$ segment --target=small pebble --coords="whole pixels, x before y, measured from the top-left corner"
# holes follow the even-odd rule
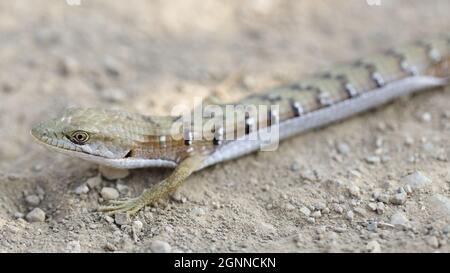
[[[36,195],[29,195],[25,197],[25,200],[27,204],[34,207],[39,205],[40,201],[41,201],[39,197]]]
[[[354,185],[352,185],[348,190],[351,196],[358,198],[360,197],[361,191],[360,193],[360,188],[358,186]]]
[[[381,158],[378,156],[369,156],[365,158],[365,161],[370,164],[377,164],[381,162]]]
[[[428,123],[432,120],[432,115],[428,112],[426,112],[422,114],[421,118],[423,122]]]
[[[130,219],[127,213],[116,213],[114,219],[116,224],[121,226],[124,225],[128,224],[130,221]]]
[[[290,166],[290,170],[294,172],[299,171],[300,169],[300,164],[296,162],[292,163]]]
[[[434,248],[438,248],[439,246],[439,242],[436,236],[431,236],[426,239],[427,244]]]
[[[34,208],[33,210],[26,215],[26,219],[27,221],[32,223],[35,222],[44,222],[45,220],[45,213],[42,209],[38,208]]]
[[[87,184],[83,184],[79,186],[75,189],[75,193],[79,195],[88,193],[89,191],[89,186],[88,188]]]
[[[126,178],[130,173],[128,169],[121,169],[113,168],[102,165],[100,165],[99,168],[99,170],[103,177],[104,177],[109,180],[113,180],[122,179]]]
[[[413,189],[418,189],[423,188],[428,185],[431,184],[431,180],[429,178],[419,171],[416,171],[406,176],[401,179],[402,183],[409,186]]]
[[[104,218],[107,222],[111,224],[112,223],[114,222],[114,218],[111,217],[107,215],[105,216],[104,217]]]
[[[58,67],[60,74],[64,76],[68,76],[76,73],[79,69],[79,65],[77,60],[71,57],[65,57],[59,62]]]
[[[405,214],[403,212],[399,211],[392,215],[390,219],[390,223],[395,226],[405,227],[407,226],[409,221]]]
[[[101,185],[102,181],[101,176],[97,175],[99,176],[92,177],[87,180],[86,179],[86,184],[92,189]]]
[[[195,207],[191,210],[192,214],[194,214],[196,216],[201,216],[206,214],[206,212],[204,208],[199,207]]]
[[[319,211],[315,211],[310,215],[315,218],[320,218],[322,215],[320,211],[318,210]]]
[[[288,211],[293,211],[295,208],[295,206],[289,203],[287,205],[286,203],[285,209]]]
[[[120,102],[125,100],[127,96],[126,97],[126,93],[122,90],[117,88],[107,88],[109,89],[104,89],[100,92],[100,96],[105,100],[109,102]]]
[[[366,250],[371,253],[380,253],[381,251],[381,247],[379,243],[375,240],[373,240],[369,242],[368,243],[366,246]]]
[[[386,207],[383,202],[377,202],[376,206],[377,204],[377,206],[376,210],[378,214],[383,214],[385,211]]]
[[[134,231],[139,232],[141,231],[143,227],[143,223],[141,221],[137,220],[133,221],[132,227]]]
[[[304,206],[300,208],[300,212],[302,212],[305,216],[309,217],[311,214],[310,208],[309,210],[306,206]]]
[[[14,214],[14,218],[19,219],[20,218],[24,218],[25,216],[23,213],[19,212],[15,212]]]
[[[390,199],[390,202],[395,205],[401,205],[405,203],[407,198],[407,196],[406,192],[395,193]]]
[[[342,214],[344,210],[341,206],[337,205],[334,206],[334,211],[340,214]]]
[[[347,220],[352,221],[354,218],[354,214],[352,210],[349,210],[346,214],[345,216]]]
[[[376,211],[377,209],[377,204],[373,202],[372,202],[368,204],[368,208],[373,211]]]
[[[367,230],[372,232],[376,232],[378,228],[378,223],[373,221],[370,221],[367,225]]]
[[[126,185],[125,185],[118,183],[116,186],[117,190],[122,194],[125,195],[129,193],[129,187]]]
[[[450,199],[443,195],[439,194],[435,194],[429,198],[429,202],[431,207],[438,215],[450,218]]]
[[[339,142],[336,147],[338,152],[343,155],[347,155],[350,151],[350,148],[348,144],[344,142]]]
[[[104,187],[103,189],[102,187],[101,193],[100,193],[102,197],[106,200],[113,200],[118,198],[119,196],[119,192],[114,188],[108,187]]]
[[[170,244],[164,241],[158,240],[153,240],[150,245],[150,248],[153,253],[169,253],[171,252],[171,248]]]

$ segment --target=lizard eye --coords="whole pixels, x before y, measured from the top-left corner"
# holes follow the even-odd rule
[[[72,132],[69,137],[70,141],[71,141],[76,144],[81,145],[85,144],[89,139],[89,135],[87,132],[83,131],[74,131],[76,132]]]

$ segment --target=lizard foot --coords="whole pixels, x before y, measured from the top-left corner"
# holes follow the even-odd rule
[[[97,211],[103,212],[108,215],[112,215],[118,213],[126,213],[129,215],[133,215],[137,213],[141,209],[152,202],[157,201],[153,197],[152,190],[146,190],[138,197],[132,198],[128,198],[117,200],[111,200],[108,205],[99,207]]]

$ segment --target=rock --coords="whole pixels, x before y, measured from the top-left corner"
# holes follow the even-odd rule
[[[366,250],[371,253],[380,253],[381,251],[381,247],[379,243],[375,240],[373,240],[369,242],[366,246]]]
[[[111,217],[107,215],[105,215],[104,218],[107,222],[111,224],[112,223],[114,222],[114,218]]]
[[[64,76],[69,76],[78,72],[79,68],[79,64],[77,60],[71,57],[65,56],[67,57],[65,57],[59,61],[58,66],[59,73]]]
[[[318,210],[316,211],[315,211],[310,215],[315,218],[320,218],[322,215],[320,211]]]
[[[79,241],[71,241],[67,243],[66,248],[66,252],[71,253],[80,253],[81,251],[81,246]]]
[[[311,214],[310,208],[309,210],[306,206],[304,206],[300,208],[300,212],[302,212],[305,216],[309,217]]]
[[[36,195],[29,195],[25,197],[25,200],[27,204],[34,207],[39,205],[40,201],[41,201],[39,197]]]
[[[370,164],[377,164],[381,162],[381,158],[378,156],[369,156],[365,158],[365,161]]]
[[[108,167],[103,165],[99,165],[99,170],[103,177],[104,177],[109,180],[114,180],[126,178],[130,174],[129,170],[125,169],[119,169]]]
[[[14,214],[14,218],[19,219],[20,218],[24,218],[25,216],[23,213],[19,212],[15,212]]]
[[[432,119],[432,115],[428,112],[424,112],[421,116],[421,120],[426,123],[429,123]]]
[[[102,197],[106,200],[113,200],[118,198],[119,196],[119,192],[114,188],[108,187],[104,187],[103,189],[102,187],[101,193],[100,193]]]
[[[350,148],[348,144],[344,142],[341,142],[337,143],[336,147],[338,152],[343,155],[347,155],[350,151]]]
[[[391,216],[390,221],[391,224],[396,226],[405,227],[408,225],[409,221],[405,214],[403,213],[404,212],[398,211]]]
[[[150,244],[150,248],[153,253],[169,253],[171,252],[171,248],[170,244],[164,241],[159,240],[155,240]]]
[[[135,232],[139,232],[141,231],[143,227],[143,223],[141,221],[137,220],[135,220],[132,225],[132,227]]]
[[[79,195],[88,193],[89,191],[89,189],[87,185],[85,184],[83,184],[79,186],[75,189],[75,193]]]
[[[349,210],[346,214],[345,216],[347,220],[352,221],[354,217],[354,214],[352,210]]]
[[[104,89],[100,92],[100,96],[105,100],[109,102],[120,102],[125,100],[127,96],[126,97],[126,93],[122,90],[117,88],[110,88],[108,89]]]
[[[376,232],[378,228],[378,223],[374,221],[370,221],[367,225],[367,230],[372,232]]]
[[[335,205],[334,208],[333,208],[336,213],[342,214],[344,210],[341,206],[337,205]]]
[[[116,213],[114,219],[116,224],[120,225],[120,226],[128,224],[130,221],[129,215],[126,213]]]
[[[390,198],[390,202],[395,205],[401,205],[405,203],[407,198],[407,196],[406,192],[400,192],[395,194]]]
[[[27,221],[32,223],[35,222],[44,222],[45,220],[45,213],[42,209],[38,208],[36,208],[34,209],[26,215],[26,217]]]
[[[95,188],[101,185],[102,181],[101,176],[97,175],[99,176],[92,177],[87,180],[86,183],[91,189]]]
[[[290,168],[291,171],[296,172],[300,170],[300,164],[296,162],[295,162],[291,164],[289,168]]]
[[[377,201],[384,203],[388,203],[390,198],[388,194],[384,193],[380,193],[376,198]]]
[[[435,194],[429,198],[429,202],[431,207],[433,211],[437,212],[438,216],[443,216],[449,218],[450,218],[450,199],[440,194]]]
[[[360,188],[358,186],[354,185],[353,185],[349,187],[348,190],[351,196],[358,198],[360,197],[361,191],[360,193]]]
[[[439,242],[436,236],[431,236],[426,239],[427,244],[434,248],[438,248],[439,246]]]
[[[404,177],[401,180],[404,184],[409,186],[413,189],[418,189],[423,188],[431,183],[431,180],[422,173],[418,171],[416,171]]]
[[[191,213],[195,215],[196,216],[202,216],[206,214],[206,212],[204,208],[198,207],[194,207],[191,211]]]
[[[371,211],[376,211],[377,209],[377,204],[373,202],[371,202],[367,205],[368,207]]]
[[[127,185],[119,184],[119,182],[116,186],[117,190],[122,194],[125,195],[129,193],[129,187]]]
[[[293,211],[295,208],[295,206],[289,203],[288,202],[285,206],[285,209],[288,211]]]
[[[386,207],[383,202],[377,202],[377,206],[376,210],[378,214],[383,214],[385,211]]]

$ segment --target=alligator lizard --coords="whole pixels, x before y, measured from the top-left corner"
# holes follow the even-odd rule
[[[277,111],[270,110],[257,113],[257,119],[250,118],[244,107],[245,117],[241,121],[229,120],[226,113],[218,116],[202,112],[202,126],[212,119],[224,120],[223,126],[184,128],[174,132],[174,123],[180,123],[181,116],[145,116],[138,114],[102,109],[70,108],[59,117],[36,125],[30,132],[41,143],[56,150],[97,163],[117,168],[167,167],[175,168],[171,175],[158,184],[146,190],[138,197],[112,201],[108,206],[101,206],[99,210],[110,214],[120,212],[135,213],[145,206],[172,192],[192,173],[208,166],[258,150],[262,144],[262,139],[250,138],[262,130],[276,128],[280,140],[310,129],[322,126],[388,102],[400,96],[418,91],[446,85],[450,76],[450,37],[440,37],[417,42],[367,57],[351,64],[338,66],[328,71],[315,74],[303,80],[274,88],[268,91],[252,95],[235,104],[247,106],[254,105],[278,106]],[[225,104],[218,103],[219,109],[225,109]],[[224,138],[228,134],[234,135],[233,139]]]

